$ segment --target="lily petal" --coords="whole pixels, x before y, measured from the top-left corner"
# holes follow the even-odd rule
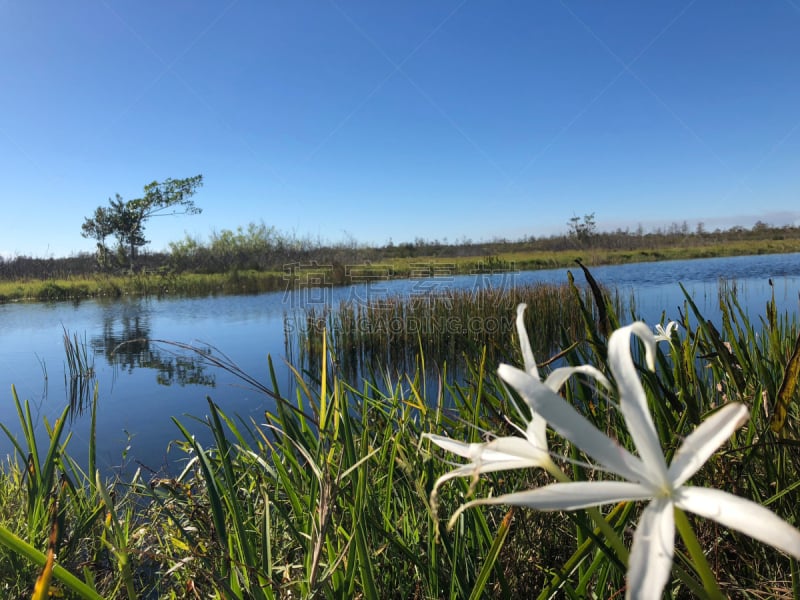
[[[610,383],[603,373],[595,367],[590,365],[582,365],[574,367],[562,367],[554,369],[546,378],[544,383],[555,392],[558,392],[567,380],[575,374],[582,374],[590,376],[594,378],[602,384],[609,390],[613,389]]]
[[[678,324],[676,321],[671,321],[667,324],[666,328],[660,323],[655,325],[655,334],[654,338],[656,342],[664,341],[671,342],[672,333],[677,330]]]
[[[675,504],[682,509],[716,521],[723,525],[741,532],[755,539],[770,545],[800,560],[800,532],[765,507],[754,502],[717,489],[688,486],[683,486],[675,493]]]
[[[654,365],[655,341],[651,330],[642,322],[636,322],[613,332],[609,339],[608,346],[609,365],[619,389],[620,401],[620,408],[641,459],[648,468],[650,481],[661,484],[667,481],[667,468],[663,453],[647,403],[646,396],[635,368],[631,352],[631,334],[636,334],[645,344],[648,366],[652,369]]]
[[[631,549],[627,574],[627,586],[626,599],[646,599],[660,598],[664,587],[669,578],[673,559],[675,530],[673,504],[669,498],[660,497],[653,500],[645,509],[635,532]]]
[[[445,437],[432,434],[423,434],[437,445],[448,451],[471,460],[468,464],[462,465],[440,476],[434,484],[433,490],[434,494],[442,484],[451,479],[462,477],[475,476],[484,473],[523,468],[538,467],[544,466],[552,462],[547,451],[531,445],[526,439],[514,436],[498,438],[487,443],[464,443]]]
[[[533,377],[539,378],[538,370],[526,330],[524,320],[524,313],[527,306],[525,303],[520,303],[517,307],[517,311],[516,326],[520,343],[521,350],[523,358],[525,371]]]
[[[648,499],[652,497],[652,491],[643,485],[624,481],[581,481],[577,482],[554,483],[530,490],[512,493],[494,497],[477,499],[466,504],[464,508],[478,505],[495,504],[508,504],[527,507],[543,511],[574,510],[623,501]]]
[[[523,438],[513,436],[497,438],[489,442],[483,443],[464,443],[446,437],[429,434],[423,435],[440,447],[448,451],[471,460],[479,465],[487,463],[502,461],[506,462],[511,461],[539,462],[543,457],[548,457],[547,450],[536,447]]]
[[[429,433],[423,433],[422,437],[430,440],[440,447],[450,452],[466,458],[473,458],[477,453],[479,448],[484,445],[481,443],[465,443],[451,438]]]
[[[489,460],[496,455],[500,457],[515,457],[521,460],[525,460],[541,462],[545,459],[550,459],[546,446],[543,448],[533,444],[527,439],[514,436],[497,438],[486,444],[483,452],[481,455],[481,460]]]
[[[499,376],[509,385],[514,388],[528,404],[532,411],[539,413],[555,431],[572,442],[606,469],[614,472],[634,482],[648,479],[648,472],[641,460],[633,455],[599,430],[562,398],[537,379],[516,368],[503,364],[498,369]]]
[[[526,429],[526,437],[529,443],[535,447],[540,448],[547,452],[548,447],[546,430],[547,428],[547,422],[542,416],[535,412],[532,412],[531,419]]]
[[[499,460],[490,462],[465,464],[442,475],[435,481],[432,492],[437,493],[442,484],[452,479],[460,477],[474,477],[480,474],[528,467],[539,466],[534,463],[529,463],[516,459],[512,459],[505,461]]]
[[[732,403],[725,406],[703,421],[683,442],[674,457],[668,471],[669,477],[675,487],[682,485],[697,472],[708,459],[748,418],[748,410],[744,405],[737,403]]]
[[[440,487],[446,482],[457,477],[467,477],[474,476],[476,473],[475,464],[467,464],[452,470],[442,475],[436,480],[432,489],[431,498],[433,504],[433,500],[436,496]]]

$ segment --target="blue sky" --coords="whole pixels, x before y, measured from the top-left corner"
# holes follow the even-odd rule
[[[189,233],[204,239],[212,232],[260,221],[301,237],[382,244],[423,238],[455,241],[563,233],[570,217],[594,212],[600,229],[704,222],[707,226],[800,223],[800,4],[799,0],[635,2],[513,1],[497,3],[462,0],[387,2],[331,0],[137,2],[110,0],[84,2],[0,0],[0,253],[58,257],[93,249],[93,242],[80,237],[82,220],[116,194],[135,199],[150,181],[204,174],[205,185],[195,197],[202,215],[152,219],[145,230],[154,251]]]

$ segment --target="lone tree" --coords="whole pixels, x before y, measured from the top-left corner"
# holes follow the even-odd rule
[[[109,265],[109,251],[105,243],[105,239],[114,233],[110,210],[103,207],[98,207],[95,211],[94,216],[86,219],[82,226],[82,237],[97,239],[97,259],[102,269],[106,269]],[[121,202],[121,197],[117,194],[117,199]]]
[[[98,207],[92,217],[87,217],[82,226],[82,236],[97,240],[98,261],[103,268],[108,268],[109,250],[104,241],[110,235],[116,237],[120,254],[127,259],[130,270],[134,270],[138,248],[149,242],[144,236],[144,224],[150,217],[200,213],[202,209],[196,207],[191,198],[202,184],[202,174],[184,179],[173,179],[169,178],[162,182],[155,181],[144,186],[144,197],[126,201],[117,193],[115,200],[109,199],[109,207]]]
[[[596,234],[595,212],[588,214],[584,215],[582,223],[578,216],[574,216],[567,222],[568,230],[568,234],[570,238],[575,239],[582,245],[585,243],[590,242],[592,237]]]

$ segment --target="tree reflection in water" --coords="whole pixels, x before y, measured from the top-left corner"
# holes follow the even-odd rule
[[[91,343],[95,352],[104,356],[110,366],[131,372],[136,369],[152,369],[156,371],[156,380],[159,385],[169,386],[176,384],[180,386],[195,385],[210,387],[216,387],[216,375],[206,371],[206,366],[196,353],[183,353],[161,347],[150,338],[151,330],[148,313],[134,310],[132,313],[115,314],[108,312],[104,314],[102,334],[92,338]]]

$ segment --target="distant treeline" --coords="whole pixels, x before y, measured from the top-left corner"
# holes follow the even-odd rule
[[[351,238],[337,243],[285,234],[262,223],[213,233],[206,242],[189,234],[182,240],[170,243],[168,252],[141,252],[136,263],[137,271],[156,273],[225,273],[248,270],[282,272],[291,264],[305,265],[315,263],[334,267],[398,259],[433,258],[438,259],[489,258],[511,253],[579,251],[619,251],[644,252],[672,248],[687,248],[775,240],[800,240],[800,226],[775,227],[759,221],[751,229],[739,226],[708,231],[700,224],[690,229],[686,222],[649,231],[624,229],[608,232],[595,231],[594,215],[587,215],[582,222],[574,218],[567,233],[545,237],[532,236],[518,240],[498,239],[476,242],[466,238],[452,242],[417,238],[412,242],[385,245],[376,247],[364,245]],[[35,279],[61,279],[102,274],[117,275],[129,272],[129,266],[123,259],[101,262],[94,253],[82,253],[64,258],[37,258],[28,256],[0,257],[0,280]]]

